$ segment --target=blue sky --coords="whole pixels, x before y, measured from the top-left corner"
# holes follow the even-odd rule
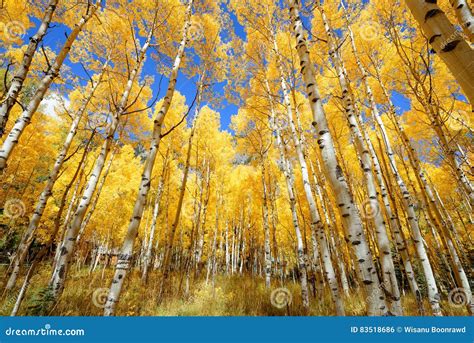
[[[155,81],[152,86],[153,94],[153,98],[158,97],[159,99],[163,97],[167,88],[168,81],[165,77],[161,82],[161,87],[159,87],[160,76],[157,71],[155,62],[149,55],[143,69],[142,76],[149,75],[154,76]],[[44,40],[44,45],[56,51],[61,47],[65,39],[65,33],[70,31],[67,27],[55,24],[49,31]],[[178,79],[177,90],[186,96],[189,105],[192,101],[196,92],[196,84],[197,76],[191,79],[180,73]],[[221,108],[217,109],[220,113],[221,117],[221,124],[222,128],[230,131],[229,126],[231,122],[231,116],[236,114],[238,110],[237,106],[226,101],[225,97],[222,97]],[[392,100],[399,109],[399,112],[403,112],[410,108],[410,104],[408,100],[400,94],[394,92]],[[71,68],[72,72],[87,81],[87,76],[82,67],[78,64],[73,64],[70,60],[66,60],[65,64]],[[240,38],[245,39],[246,35],[243,27],[237,21],[235,15],[231,13],[230,16],[235,32]],[[33,33],[36,31],[39,21],[34,18],[35,27],[32,27],[24,36],[25,43]],[[223,94],[224,83],[213,86],[215,93]],[[53,84],[52,88],[53,92],[55,88]],[[152,51],[148,52],[150,56]]]

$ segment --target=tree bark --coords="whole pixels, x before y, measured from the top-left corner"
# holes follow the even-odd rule
[[[32,99],[29,103],[27,107],[16,122],[6,138],[0,150],[0,172],[6,168],[8,160],[12,152],[18,143],[22,134],[27,126],[31,123],[32,118],[41,103],[53,80],[57,78],[64,61],[77,37],[87,23],[94,15],[98,8],[96,5],[88,6],[86,15],[82,16],[81,20],[77,23],[59,52],[53,64],[41,81]]]
[[[108,60],[107,59],[97,81],[93,82],[92,87],[89,94],[82,105],[77,112],[70,126],[68,134],[58,155],[52,170],[51,170],[46,184],[42,192],[39,197],[35,210],[31,218],[27,229],[23,235],[16,254],[12,262],[15,265],[14,270],[18,271],[25,258],[29,248],[34,238],[34,236],[46,207],[47,202],[52,195],[52,191],[60,172],[67,154],[75,136],[82,117],[86,109],[93,97],[95,92],[101,81],[108,64]],[[13,272],[7,284],[7,290],[11,289],[14,285],[16,281],[17,273]]]
[[[432,309],[434,315],[438,316],[442,315],[439,302],[440,298],[432,268],[425,248],[423,244],[423,240],[419,226],[417,215],[414,209],[414,205],[412,197],[405,183],[401,177],[397,166],[393,150],[382,120],[378,112],[373,115],[382,136],[386,154],[388,158],[389,166],[403,198],[403,205],[406,213],[407,213],[409,225],[413,236],[415,247],[423,269],[427,283],[429,299]]]
[[[106,132],[106,137],[102,145],[100,153],[96,160],[90,177],[86,187],[71,221],[67,226],[66,233],[62,243],[59,259],[54,269],[50,283],[52,287],[55,298],[59,297],[63,290],[65,280],[78,233],[80,229],[98,183],[101,174],[104,168],[106,160],[113,145],[114,136],[120,124],[121,116],[125,113],[127,104],[132,87],[144,60],[153,35],[153,28],[149,33],[147,38],[144,44],[141,48],[137,57],[137,63],[133,70],[131,70],[127,83],[116,111],[112,117],[112,121]]]
[[[474,18],[472,10],[466,0],[450,0],[450,3],[454,10],[459,23],[463,30],[466,35],[472,44],[474,41]]]
[[[380,290],[380,284],[371,253],[368,246],[361,220],[341,168],[338,163],[336,156],[333,139],[329,130],[320,95],[316,85],[315,73],[313,69],[307,42],[299,12],[299,1],[293,0],[288,0],[290,12],[292,31],[295,36],[297,43],[296,47],[301,65],[301,72],[306,88],[313,117],[313,125],[318,136],[318,143],[323,159],[325,171],[338,202],[338,208],[343,220],[346,233],[346,238],[351,245],[357,260],[358,273],[364,284],[368,301],[368,315],[386,314],[387,310],[385,303],[385,297]]]
[[[268,206],[268,201],[266,179],[266,173],[265,162],[266,156],[262,156],[261,161],[261,170],[262,188],[263,186],[262,194],[263,208],[262,206],[263,215],[264,237],[264,248],[265,270],[265,286],[270,289],[271,283],[271,273],[272,269],[271,267],[272,263],[271,259],[270,236],[269,215]]]
[[[3,136],[10,112],[13,107],[18,100],[17,100],[29,71],[33,59],[39,44],[43,39],[48,29],[51,22],[59,0],[50,0],[47,6],[41,23],[36,33],[31,38],[23,57],[22,62],[12,80],[5,98],[0,105],[0,138]]]
[[[188,180],[192,148],[193,140],[195,133],[197,121],[200,113],[204,79],[204,75],[202,75],[198,88],[198,97],[194,117],[188,142],[188,146],[185,165],[183,175],[183,180],[180,189],[174,220],[168,232],[165,248],[162,269],[162,273],[158,297],[158,302],[161,303],[164,295],[166,284],[169,280],[168,279],[170,272],[173,245],[175,233],[180,220],[182,207],[185,193],[186,193],[186,185]]]
[[[186,11],[185,20],[182,39],[173,66],[168,88],[161,108],[154,120],[154,127],[152,139],[142,175],[137,197],[132,216],[116,267],[113,279],[104,312],[104,316],[110,316],[114,314],[115,306],[119,299],[124,279],[130,267],[129,263],[133,251],[133,247],[138,231],[151,183],[151,178],[156,157],[162,136],[162,128],[163,122],[171,104],[175,90],[179,70],[184,52],[188,39],[188,32],[191,25],[191,20],[193,0],[189,0]]]
[[[286,182],[290,207],[292,214],[292,220],[296,235],[298,268],[300,275],[300,281],[302,297],[302,302],[304,307],[309,309],[309,296],[307,276],[304,248],[296,207],[296,201],[294,183],[293,167],[291,162],[287,157],[281,135],[281,130],[276,121],[276,116],[273,101],[270,96],[271,92],[267,80],[266,85],[269,98],[271,114],[271,125],[276,134],[276,140],[280,156],[280,160],[285,178]]]
[[[145,254],[144,258],[144,262],[142,276],[142,281],[146,283],[148,279],[148,272],[151,260],[152,250],[153,244],[156,228],[157,220],[160,213],[160,209],[161,199],[164,191],[164,187],[166,178],[166,169],[168,166],[168,151],[163,164],[163,168],[160,180],[157,191],[155,196],[155,200],[149,236],[148,243]]]
[[[100,198],[101,193],[106,181],[114,160],[115,156],[118,151],[118,148],[113,149],[106,167],[99,185],[98,184],[97,190],[89,210],[82,223],[79,231],[76,238],[76,243],[79,243],[84,231],[88,224],[95,210]]]
[[[458,82],[472,106],[474,107],[474,75],[474,51],[449,20],[444,12],[439,7],[435,1],[421,0],[404,0],[421,28],[423,33],[427,38],[437,55],[441,58]]]
[[[335,306],[337,316],[345,316],[344,305],[340,293],[339,287],[335,272],[330,255],[329,245],[326,239],[323,222],[321,220],[313,194],[305,155],[302,146],[301,137],[298,133],[294,122],[292,106],[286,81],[284,77],[284,70],[277,43],[274,32],[272,33],[273,39],[273,46],[274,52],[277,58],[277,63],[279,66],[281,87],[283,91],[284,98],[284,102],[287,112],[288,122],[299,163],[303,180],[303,186],[307,202],[310,210],[311,220],[311,230],[317,240],[317,244],[314,248],[314,250],[320,249],[320,256],[323,263],[324,273],[328,281],[333,301]]]

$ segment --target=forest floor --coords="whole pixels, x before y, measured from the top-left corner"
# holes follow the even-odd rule
[[[173,290],[167,294],[161,304],[157,303],[159,277],[157,273],[151,273],[146,287],[144,287],[138,271],[134,271],[127,279],[116,314],[122,316],[284,316],[288,315],[295,316],[335,316],[330,295],[327,291],[316,297],[312,296],[310,310],[306,310],[302,307],[299,284],[290,280],[283,284],[276,280],[270,289],[266,289],[264,279],[241,275],[227,276],[216,276],[214,287],[212,281],[206,282],[205,277],[190,281],[189,292],[184,292],[186,281],[177,276],[172,277]],[[45,292],[51,271],[49,267],[42,267],[33,277],[27,294],[18,315],[88,316],[101,316],[113,270],[109,268],[104,270],[98,270],[91,274],[85,269],[72,268],[71,274],[61,299],[55,305],[45,305]],[[361,292],[354,292],[344,297],[346,315],[355,316],[366,316],[364,296]],[[272,291],[280,286],[288,289],[291,295],[291,304],[282,308],[272,305]],[[4,316],[9,315],[20,289],[16,290],[0,299],[0,315]],[[405,316],[420,316],[414,297],[407,293],[402,298]],[[466,309],[450,305],[447,300],[441,300],[444,315],[455,316],[469,315]],[[430,315],[428,301],[424,300],[425,315]],[[17,280],[20,286],[23,280]],[[177,290],[181,282],[181,291]]]

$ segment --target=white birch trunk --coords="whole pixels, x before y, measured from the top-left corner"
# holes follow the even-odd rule
[[[10,314],[10,316],[16,316],[18,312],[25,295],[32,276],[32,272],[34,271],[36,263],[36,260],[31,267],[29,269],[26,275],[21,288],[17,296],[17,299],[12,310]]]
[[[6,168],[8,160],[12,152],[18,143],[22,134],[27,126],[30,124],[32,117],[36,112],[50,86],[54,79],[58,76],[64,61],[77,37],[87,23],[93,16],[99,7],[97,6],[90,6],[86,15],[84,15],[78,23],[77,23],[59,52],[53,64],[41,81],[33,97],[26,108],[16,122],[6,138],[0,150],[0,172]]]
[[[206,284],[208,284],[211,273],[214,275],[216,266],[216,252],[218,248],[217,247],[217,240],[219,228],[219,203],[222,203],[222,198],[220,198],[219,193],[220,192],[216,192],[216,198],[217,204],[216,202],[215,222],[213,238],[211,247],[210,248],[210,255],[208,256],[207,267],[206,280]]]
[[[89,155],[90,149],[90,143],[95,135],[95,131],[93,131],[89,139],[89,141],[84,150],[83,156],[79,164],[75,174],[69,184],[67,185],[62,197],[60,207],[56,216],[54,225],[58,228],[59,232],[60,227],[64,225],[64,227],[59,238],[55,253],[52,269],[54,269],[56,264],[59,259],[61,247],[61,243],[64,237],[66,227],[70,217],[72,211],[75,204],[79,189],[87,164],[87,159]],[[71,197],[63,223],[63,225],[61,223],[62,213],[66,204],[67,198],[68,193],[74,182],[76,183],[74,189],[73,193]]]
[[[50,0],[47,6],[41,23],[36,33],[30,38],[29,43],[25,52],[20,66],[13,78],[5,98],[0,105],[0,138],[3,136],[10,112],[17,101],[19,95],[29,71],[33,59],[39,44],[43,39],[48,29],[51,22],[59,0]]]
[[[395,271],[391,250],[391,245],[387,233],[381,209],[380,203],[371,204],[373,212],[375,210],[374,223],[376,229],[377,241],[379,249],[382,253],[381,260],[385,287],[391,294],[390,299],[392,312],[397,315],[402,315],[403,313],[401,302],[401,298]],[[362,152],[362,160],[366,159],[364,163],[370,170],[370,174],[367,179],[367,186],[369,197],[377,197],[377,193],[372,166],[375,173],[375,177],[380,187],[383,203],[392,228],[397,231],[399,230],[398,221],[394,218],[386,191],[379,162],[371,141],[364,127],[362,120],[350,122],[351,125],[357,125],[353,128],[357,131],[361,124],[363,136],[359,132],[355,140],[360,139],[359,145],[359,151]],[[380,116],[368,79],[367,73],[359,58],[353,34],[347,19],[346,24],[349,35],[353,54],[360,72],[361,72],[366,94],[368,98],[372,115],[377,122],[381,121]],[[340,58],[339,54],[335,51],[336,58]],[[328,26],[326,30],[330,30],[332,35],[332,31]],[[323,19],[326,23],[323,12],[322,11]],[[370,151],[371,160],[369,156]]]
[[[397,131],[407,149],[410,162],[416,174],[417,178],[428,214],[433,222],[441,231],[453,263],[454,271],[454,275],[459,286],[466,290],[467,294],[472,294],[468,279],[460,260],[456,249],[451,237],[451,232],[455,235],[457,230],[448,212],[443,210],[444,206],[442,201],[438,194],[437,190],[431,186],[426,178],[424,170],[421,168],[420,161],[415,150],[412,146],[403,128],[400,124],[396,115],[392,113],[392,118],[395,123]],[[473,314],[474,306],[471,300],[467,305],[468,310]]]
[[[226,274],[229,274],[230,264],[230,258],[229,247],[230,249],[229,242],[229,237],[228,222],[226,222],[225,233],[225,258]]]
[[[336,223],[333,212],[331,211],[332,219],[329,218],[328,210],[331,206],[329,199],[325,191],[325,198],[323,198],[323,189],[320,185],[320,183],[314,171],[312,163],[310,162],[311,173],[313,176],[315,188],[315,192],[320,202],[322,211],[324,215],[325,221],[328,228],[329,232],[335,232],[331,235],[331,239],[328,244],[334,251],[334,255],[336,259],[337,263],[339,267],[341,283],[345,295],[349,295],[349,285],[344,265],[343,260],[340,256],[338,249],[336,249],[336,243],[334,239],[335,234],[337,238],[337,232],[332,230],[336,228],[330,223]],[[323,177],[322,172],[320,174],[322,179]],[[318,164],[318,170],[320,170],[319,163]],[[325,205],[327,201],[329,204]]]
[[[204,240],[207,216],[207,212],[210,196],[210,175],[211,171],[209,162],[205,163],[207,165],[206,170],[205,184],[206,186],[206,196],[204,201],[204,205],[202,211],[202,224],[198,221],[196,229],[196,245],[194,254],[195,272],[195,277],[196,279],[200,271],[199,266],[202,256],[203,248],[204,244]],[[202,231],[200,230],[202,227]]]
[[[415,213],[413,199],[405,183],[401,177],[397,166],[394,153],[384,125],[379,115],[376,112],[374,118],[375,119],[380,132],[381,133],[391,171],[395,179],[403,198],[403,203],[409,224],[413,237],[417,254],[420,260],[426,279],[429,299],[432,309],[434,315],[438,316],[442,315],[439,302],[440,298],[434,275],[423,241],[418,222],[417,214]],[[395,107],[391,106],[393,111]]]
[[[437,55],[441,58],[458,82],[472,106],[474,106],[474,74],[474,51],[449,20],[445,14],[439,7],[435,1],[421,0],[405,0],[406,3]]]
[[[450,3],[454,10],[459,23],[471,43],[474,43],[474,16],[472,10],[466,0],[450,0]]]
[[[164,191],[164,186],[166,175],[167,159],[165,159],[163,166],[163,170],[162,174],[155,199],[151,226],[150,231],[150,235],[149,237],[144,259],[144,263],[142,277],[142,281],[147,282],[147,278],[148,274],[149,266],[151,262],[152,248],[155,235],[157,221],[160,211],[160,207],[162,195]]]
[[[269,215],[268,213],[267,192],[265,165],[266,155],[262,159],[262,168],[261,175],[263,191],[262,194],[263,205],[262,209],[263,213],[264,238],[264,248],[265,270],[265,286],[270,289],[271,283],[271,257],[270,238]]]
[[[459,153],[462,157],[462,152],[458,152],[452,142],[454,137],[449,137],[444,131],[444,121],[440,114],[440,107],[433,99],[431,93],[432,89],[427,87],[423,79],[423,72],[415,69],[409,60],[401,44],[397,41],[395,45],[397,52],[407,66],[415,81],[421,90],[416,89],[414,92],[415,97],[423,107],[430,119],[432,127],[439,138],[439,145],[447,160],[448,164],[452,169],[457,178],[461,191],[465,193],[471,204],[474,204],[474,187],[466,175],[463,169],[464,162],[459,159]],[[391,101],[387,91],[382,83],[380,82],[382,89],[389,102]],[[377,65],[376,69],[379,81],[380,77]],[[398,35],[396,32],[395,36],[398,40]],[[474,63],[471,64],[474,68]]]
[[[124,114],[130,93],[134,82],[145,58],[146,52],[151,42],[152,30],[139,52],[136,65],[130,74],[116,112],[113,116],[111,125],[107,128],[106,138],[103,144],[99,155],[96,160],[90,177],[74,214],[70,223],[68,223],[65,236],[61,245],[60,255],[57,263],[54,269],[50,283],[52,287],[54,296],[59,297],[62,292],[68,269],[74,249],[77,236],[80,229],[98,183],[101,174],[104,168],[106,160],[113,145],[114,136],[119,126],[121,117]]]
[[[188,139],[188,145],[185,165],[183,173],[183,177],[179,193],[178,201],[173,222],[168,231],[163,260],[162,269],[162,275],[160,283],[158,298],[159,303],[162,301],[169,275],[172,261],[172,251],[175,233],[180,221],[182,207],[186,189],[189,173],[192,149],[194,135],[195,135],[196,126],[200,111],[204,82],[204,75],[202,75],[198,87],[198,98],[194,113],[194,117],[189,138]],[[114,306],[115,300],[110,298],[110,292],[108,302],[110,306]],[[106,307],[104,316],[110,313]],[[113,291],[111,287],[111,293]]]
[[[276,133],[276,139],[283,171],[284,172],[292,217],[293,225],[296,233],[297,249],[297,256],[298,268],[300,272],[300,280],[303,306],[309,309],[309,296],[307,276],[306,265],[304,253],[304,247],[296,207],[296,200],[294,192],[294,183],[293,166],[286,156],[285,150],[281,135],[280,129],[275,121],[276,116],[273,104],[273,100],[269,98],[271,114],[271,124]],[[267,81],[267,90],[270,97],[270,89]]]
[[[294,121],[291,100],[290,100],[288,87],[284,75],[283,66],[274,33],[273,34],[273,48],[278,61],[280,75],[281,87],[283,91],[284,98],[284,102],[287,112],[288,121],[299,163],[302,175],[304,189],[307,202],[310,210],[311,220],[311,230],[317,238],[317,245],[314,249],[320,249],[320,256],[323,263],[324,273],[328,281],[333,301],[335,305],[337,316],[345,316],[344,305],[340,293],[339,286],[331,259],[328,242],[327,242],[323,223],[318,212],[316,202],[314,198],[309,176],[306,158],[304,154],[300,135],[297,132]]]
[[[299,15],[299,1],[293,0],[288,0],[290,10],[291,24],[297,43],[296,47],[301,65],[301,70],[313,115],[313,125],[318,137],[318,143],[323,159],[325,172],[329,177],[329,181],[338,203],[338,208],[343,220],[346,233],[346,238],[351,245],[357,260],[358,272],[364,284],[368,301],[368,315],[386,314],[385,296],[380,292],[380,284],[371,253],[368,246],[360,217],[356,208],[341,168],[338,163],[333,141],[324,111],[321,97],[317,88],[315,76],[301,19]]]
[[[85,100],[83,104],[77,112],[72,122],[65,140],[53,167],[49,174],[47,182],[40,196],[29,224],[23,236],[12,264],[14,267],[7,284],[6,289],[9,290],[14,286],[19,272],[19,268],[23,263],[29,248],[34,238],[34,235],[44,212],[47,202],[52,195],[52,191],[67,154],[75,136],[82,117],[88,105],[92,99],[97,88],[101,81],[108,63],[108,59],[96,83],[94,82],[88,96]]]
[[[137,197],[132,216],[116,267],[113,279],[104,312],[104,316],[110,316],[114,314],[115,306],[119,299],[123,282],[130,266],[129,261],[133,251],[133,246],[137,235],[144,209],[147,196],[150,188],[153,169],[161,138],[163,122],[171,104],[175,90],[179,70],[188,38],[188,32],[191,25],[191,20],[193,0],[189,0],[186,11],[185,21],[182,38],[174,63],[169,81],[169,85],[161,108],[154,120],[154,127],[152,139],[142,175]]]
[[[97,188],[97,191],[94,197],[94,199],[90,207],[89,211],[82,222],[81,227],[76,238],[76,243],[79,243],[84,231],[88,224],[94,212],[99,201],[100,196],[108,175],[112,166],[115,155],[118,151],[118,147],[117,149],[112,148],[112,153],[107,164],[104,174]]]

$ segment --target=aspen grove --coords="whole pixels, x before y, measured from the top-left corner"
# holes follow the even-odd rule
[[[0,10],[0,315],[299,315],[434,316],[473,315],[474,151],[474,10],[467,0],[281,0],[2,0]]]

